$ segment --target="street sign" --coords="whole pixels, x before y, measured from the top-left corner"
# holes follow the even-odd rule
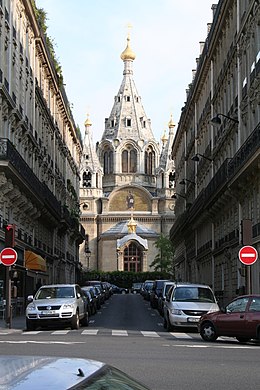
[[[18,256],[16,251],[12,248],[4,248],[0,253],[0,260],[2,264],[6,266],[10,266],[14,264],[16,261]]]
[[[239,258],[242,263],[246,265],[251,265],[255,263],[258,257],[258,253],[256,249],[254,247],[250,246],[245,246],[241,248],[239,252]]]

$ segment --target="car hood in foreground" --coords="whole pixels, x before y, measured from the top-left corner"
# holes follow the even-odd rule
[[[6,356],[0,356],[0,389],[11,390],[33,390],[37,389],[60,390],[67,389],[81,382],[104,366],[105,364],[101,362],[91,360],[76,358],[47,357],[33,356]],[[78,376],[79,368],[84,374],[84,376]]]

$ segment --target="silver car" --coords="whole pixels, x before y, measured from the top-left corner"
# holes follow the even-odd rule
[[[168,331],[172,331],[174,328],[191,327],[197,328],[198,323],[201,316],[207,313],[218,311],[219,307],[213,292],[209,286],[200,284],[177,283],[171,287],[166,297],[164,304],[164,326]]]
[[[52,390],[67,390],[71,389],[86,390],[108,389],[125,390],[149,390],[149,388],[143,385],[125,373],[111,366],[101,362],[82,358],[55,357],[51,356],[13,356],[4,355],[0,357],[0,389],[25,390],[45,389]]]
[[[33,330],[40,326],[57,325],[67,325],[74,329],[78,329],[80,325],[80,321],[84,325],[88,325],[88,314],[84,295],[80,287],[76,284],[57,284],[53,285],[47,285],[40,287],[35,296],[29,296],[28,299],[29,303],[26,309],[26,324],[27,330]]]

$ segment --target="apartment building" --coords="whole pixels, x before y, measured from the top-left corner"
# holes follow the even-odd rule
[[[197,59],[192,81],[187,90],[187,99],[183,108],[172,149],[176,170],[175,192],[176,200],[175,210],[176,220],[171,230],[171,238],[175,247],[175,255],[174,262],[177,279],[210,284],[214,289],[216,294],[223,303],[237,295],[246,292],[260,293],[260,265],[259,260],[252,265],[244,265],[239,258],[239,251],[243,245],[252,245],[260,254],[260,22],[260,5],[258,0],[222,0],[212,6],[213,16],[212,23],[208,23],[208,33],[205,42],[200,42],[201,53]]]
[[[50,48],[48,39],[39,23],[39,14],[33,1],[25,0],[0,0],[0,251],[5,245],[5,224],[12,224],[15,229],[15,249],[18,255],[18,260],[12,268],[10,274],[14,296],[23,297],[34,291],[37,280],[41,283],[74,282],[80,270],[79,255],[79,244],[83,242],[85,235],[84,229],[79,223],[79,167],[82,151],[82,147],[65,91],[62,76]],[[5,267],[0,264],[0,281],[4,281]]]

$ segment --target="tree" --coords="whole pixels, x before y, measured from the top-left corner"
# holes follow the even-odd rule
[[[151,263],[150,267],[154,267],[155,271],[168,272],[173,273],[173,263],[174,249],[172,243],[168,237],[162,234],[160,236],[154,244],[157,249],[158,249],[158,253],[155,258],[153,262]]]

